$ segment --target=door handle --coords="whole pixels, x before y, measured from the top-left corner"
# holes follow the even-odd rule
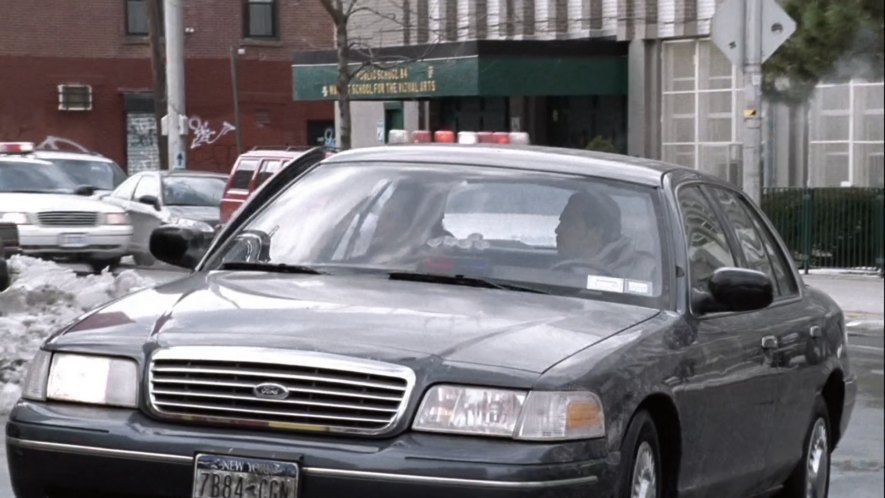
[[[762,349],[767,350],[772,350],[778,348],[778,339],[774,336],[765,336],[762,338],[761,345]]]
[[[822,328],[819,326],[815,325],[815,326],[810,327],[809,334],[811,338],[819,338],[823,336]]]

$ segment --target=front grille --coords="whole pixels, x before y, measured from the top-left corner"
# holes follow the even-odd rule
[[[96,226],[99,213],[93,212],[67,211],[55,212],[44,212],[38,213],[38,219],[40,224],[46,226],[76,226],[80,227],[85,226]]]
[[[246,425],[287,430],[309,430],[377,435],[392,429],[405,406],[415,377],[410,369],[384,363],[313,353],[289,352],[266,349],[209,347],[180,347],[160,350],[153,357],[150,367],[149,391],[151,408],[157,416],[190,421]],[[274,399],[259,396],[256,391],[261,385],[286,388]]]

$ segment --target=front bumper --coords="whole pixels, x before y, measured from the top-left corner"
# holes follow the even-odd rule
[[[603,441],[543,444],[413,433],[382,440],[224,429],[170,424],[156,421],[136,411],[52,403],[19,402],[7,423],[7,452],[12,486],[18,498],[115,497],[189,497],[192,488],[194,457],[197,453],[213,453],[300,462],[302,470],[300,498],[339,497],[460,497],[588,497],[592,490],[605,489],[614,477],[614,465],[605,456]]]
[[[58,257],[76,256],[97,257],[115,257],[125,255],[133,234],[133,229],[131,225],[107,225],[84,227],[50,227],[31,225],[19,225],[19,234],[21,252],[27,255]],[[72,235],[83,235],[87,238],[85,245],[70,247],[63,246],[63,236]]]

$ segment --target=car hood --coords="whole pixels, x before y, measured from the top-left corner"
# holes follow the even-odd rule
[[[46,211],[69,211],[108,212],[122,212],[121,208],[87,197],[70,194],[7,193],[0,193],[0,211],[10,211],[36,213]]]
[[[165,208],[172,217],[183,218],[205,222],[213,227],[220,222],[220,208],[208,206],[165,206]]]
[[[94,344],[107,348],[131,339],[154,347],[206,345],[224,345],[305,350],[412,364],[431,358],[436,362],[465,363],[540,373],[573,354],[613,334],[656,315],[660,311],[636,306],[557,296],[429,283],[391,281],[377,276],[294,275],[219,271],[206,274],[199,273],[166,285],[142,291],[114,303],[87,317],[55,342],[72,347]]]

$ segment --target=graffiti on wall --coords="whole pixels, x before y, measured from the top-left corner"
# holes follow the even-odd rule
[[[198,116],[189,117],[188,125],[193,134],[193,138],[190,147],[192,150],[205,145],[212,145],[228,133],[237,130],[235,126],[226,121],[224,121],[220,129],[213,129],[208,121],[203,119]]]
[[[50,135],[45,138],[41,143],[36,146],[37,149],[48,150],[56,150],[60,151],[69,150],[86,153],[92,153],[89,149],[74,141],[63,137],[59,137]]]
[[[130,174],[142,171],[157,171],[160,165],[159,150],[157,142],[157,134],[156,119],[152,113],[128,113],[126,117],[127,143],[127,169]]]

